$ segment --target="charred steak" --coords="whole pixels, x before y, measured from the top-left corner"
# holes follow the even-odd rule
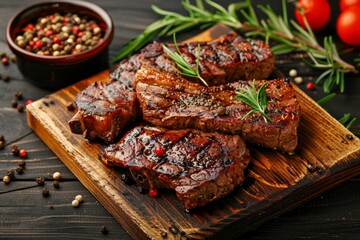
[[[226,133],[237,134],[241,134],[244,138],[247,141],[267,147],[291,153],[295,150],[297,143],[297,129],[299,121],[300,111],[300,106],[296,98],[294,91],[289,82],[280,79],[270,80],[265,89],[267,94],[268,101],[267,106],[267,114],[272,121],[267,123],[260,114],[255,112],[246,118],[242,119],[245,114],[251,110],[249,106],[237,99],[235,91],[237,88],[247,86],[251,81],[240,81],[223,85],[210,87],[204,87],[197,84],[188,82],[181,77],[177,75],[144,66],[136,73],[136,91],[144,119],[152,124],[172,129],[193,128],[208,132],[212,132],[216,131]],[[256,85],[258,86],[268,80],[257,80]]]
[[[118,166],[129,169],[137,182],[146,187],[153,188],[165,188],[174,189],[178,198],[182,201],[186,209],[190,209],[201,206],[218,199],[229,193],[244,180],[244,170],[247,166],[250,160],[249,152],[240,136],[236,135],[228,135],[217,133],[206,133],[191,129],[177,130],[168,130],[163,128],[146,126],[138,126],[128,132],[120,141],[105,148],[102,154],[102,159],[109,165],[114,166]]]
[[[106,142],[111,143],[119,134],[126,127],[132,122],[135,121],[138,114],[138,105],[135,92],[124,84],[120,84],[116,80],[112,79],[108,83],[96,82],[92,84],[77,96],[76,100],[76,104],[79,109],[77,113],[69,122],[70,128],[73,133],[83,134],[85,138],[91,140],[97,137],[104,140]]]
[[[142,49],[140,53],[122,61],[110,74],[110,81],[106,84],[99,82],[93,84],[84,90],[76,97],[75,102],[78,108],[78,112],[69,122],[70,129],[73,133],[82,134],[88,139],[100,138],[106,142],[113,142],[116,137],[127,127],[138,118],[138,105],[134,88],[134,75],[139,70],[142,65],[151,66],[169,72],[174,72],[174,63],[166,55],[163,51],[162,44],[155,42]],[[200,69],[201,75],[205,78],[209,85],[215,85],[240,79],[266,78],[273,71],[275,59],[268,45],[261,41],[253,40],[246,40],[234,34],[229,34],[209,43],[204,42],[200,43],[201,47],[200,60]],[[198,43],[186,43],[179,46],[182,53],[189,62],[194,65],[196,61]]]
[[[236,81],[240,79],[246,80],[251,79],[264,79],[268,77],[274,69],[275,63],[275,58],[269,46],[260,40],[248,40],[234,34],[227,34],[211,42],[191,42],[178,45],[180,51],[187,62],[196,67],[196,61],[198,53],[198,46],[201,46],[199,66],[200,74],[210,86]],[[141,65],[147,65],[169,72],[174,72],[175,63],[163,52],[162,43],[154,42],[141,50],[140,56],[135,55],[132,65],[126,64],[126,70],[135,72],[139,69]],[[120,64],[118,68],[111,73],[111,78],[120,79],[125,67]],[[189,80],[197,82],[199,80],[194,78]]]

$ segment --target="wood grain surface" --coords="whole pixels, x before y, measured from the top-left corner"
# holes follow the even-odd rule
[[[36,100],[51,94],[53,90],[40,88],[27,82],[19,71],[15,63],[10,62],[9,66],[0,64],[0,74],[8,74],[11,79],[7,82],[0,80],[0,134],[4,135],[6,140],[4,149],[0,149],[0,169],[1,177],[5,175],[8,169],[16,169],[20,157],[12,156],[11,145],[15,144],[28,150],[26,169],[22,175],[17,174],[9,185],[0,183],[0,239],[87,239],[115,239],[128,240],[133,239],[84,186],[53,152],[28,126],[25,111],[20,113],[9,104],[17,90],[23,93],[23,99],[18,102],[25,104],[27,99]],[[360,174],[311,199],[303,203],[298,207],[269,221],[238,237],[237,239],[256,240],[273,240],[306,239],[316,240],[333,239],[360,240]],[[185,14],[180,1],[156,0],[138,0],[134,1],[116,0],[86,0],[102,6],[112,16],[115,27],[115,35],[109,49],[109,66],[112,66],[112,58],[131,38],[138,34],[148,25],[160,17],[151,10],[150,4],[155,4],[161,8]],[[351,113],[351,116],[360,119],[360,75],[353,73],[345,74],[345,93],[337,93],[336,97],[322,107],[338,120],[345,113]],[[316,101],[324,96],[319,83],[314,90],[306,90],[306,83],[314,80],[323,72],[307,66],[301,60],[302,54],[293,53],[277,56],[276,65],[286,76],[290,69],[296,69],[305,82],[297,86],[309,96]],[[330,22],[323,32],[316,33],[320,41],[323,36],[332,35],[343,59],[350,63],[359,55],[359,49],[350,48],[342,43],[336,36],[335,25],[339,10],[339,0],[329,0],[332,10]],[[35,0],[17,0],[15,1],[0,1],[0,52],[11,53],[6,43],[5,36],[6,25],[11,17],[24,6],[33,3]],[[281,13],[281,1],[251,0],[260,18],[264,17],[256,6],[260,4],[269,4],[277,13]],[[59,189],[53,189],[51,174],[56,171],[61,172],[62,178]],[[73,208],[70,203],[77,194],[83,194],[85,201],[77,208]],[[178,40],[183,40],[199,32],[199,30],[177,34]],[[45,177],[45,186],[36,186],[35,177]],[[40,194],[43,188],[50,189],[50,196],[46,199]],[[225,7],[234,0],[221,0],[217,2]],[[109,229],[109,233],[105,235],[99,232],[103,225]],[[293,20],[293,4],[289,4],[289,18]],[[353,127],[360,129],[359,119]],[[264,215],[259,212],[259,218]],[[298,202],[297,198],[291,201]]]
[[[109,78],[106,71],[54,93],[33,103],[27,107],[28,124],[33,130],[55,153],[74,174],[129,233],[133,238],[161,238],[165,233],[168,239],[175,239],[182,237],[198,239],[223,237],[234,238],[270,219],[298,206],[302,203],[360,173],[360,140],[334,119],[301,90],[294,85],[297,96],[302,107],[302,114],[299,129],[299,144],[295,155],[291,156],[259,147],[251,146],[252,162],[248,172],[248,176],[243,186],[235,190],[230,196],[199,209],[186,213],[174,193],[168,191],[162,192],[160,197],[155,199],[139,193],[136,186],[124,184],[115,169],[109,168],[97,159],[102,144],[88,142],[80,136],[71,133],[67,123],[74,113],[67,110],[66,104],[74,99],[77,93],[94,81],[100,80],[105,81]],[[227,29],[220,26],[209,30],[195,39],[208,40],[225,33]]]

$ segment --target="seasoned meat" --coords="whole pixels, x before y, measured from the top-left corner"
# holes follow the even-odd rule
[[[177,130],[168,130],[160,127],[142,126],[138,126],[128,132],[120,141],[105,148],[101,156],[102,160],[109,165],[114,166],[118,166],[129,169],[135,180],[144,187],[151,188],[165,188],[174,189],[178,198],[182,201],[186,209],[190,209],[201,206],[218,199],[229,193],[244,180],[244,170],[247,166],[250,160],[249,152],[240,136],[236,135],[228,135],[217,133],[206,133],[196,130],[189,129]]]
[[[152,124],[172,129],[193,128],[208,132],[212,132],[216,131],[225,133],[236,134],[241,134],[245,140],[257,144],[274,149],[278,149],[285,152],[291,153],[295,150],[297,143],[297,130],[300,114],[300,106],[296,98],[294,91],[289,82],[279,79],[269,80],[265,89],[268,100],[266,113],[272,121],[268,123],[259,113],[255,112],[243,120],[244,115],[249,112],[252,108],[236,98],[235,90],[249,85],[253,81],[240,81],[223,85],[210,87],[204,87],[195,83],[191,83],[177,75],[144,66],[136,73],[136,91],[144,119]],[[256,80],[257,88],[268,80]]]
[[[138,112],[138,105],[135,92],[124,84],[119,84],[117,80],[112,80],[108,83],[96,82],[92,84],[84,91],[77,96],[75,101],[79,109],[78,113],[68,122],[72,131],[79,134],[83,133],[84,137],[91,140],[97,137],[109,143],[113,141],[123,129],[136,119]]]
[[[270,47],[261,40],[248,40],[234,34],[229,34],[217,39],[211,43],[203,42],[199,44],[195,42],[179,45],[180,52],[185,58],[187,62],[191,64],[195,69],[196,65],[196,59],[198,55],[198,47],[200,44],[200,55],[199,68],[201,75],[210,86],[218,85],[236,81],[238,80],[259,79],[264,79],[268,77],[274,69],[275,63],[275,58],[271,51]],[[202,83],[197,79],[193,79],[191,81]],[[163,70],[170,72],[168,68]]]
[[[75,102],[79,110],[77,114],[69,121],[71,132],[80,134],[84,133],[85,137],[89,139],[100,138],[107,142],[111,142],[139,116],[138,112],[138,105],[134,91],[134,79],[135,73],[139,70],[142,65],[154,67],[169,72],[174,72],[175,63],[163,52],[162,43],[154,42],[142,49],[140,53],[122,61],[110,74],[110,81],[105,84],[99,82],[91,85],[80,93],[76,98]],[[273,71],[275,59],[268,45],[261,41],[253,40],[246,40],[234,34],[228,34],[210,43],[206,42],[180,44],[179,49],[185,57],[187,61],[195,67],[196,66],[197,48],[199,43],[201,48],[199,65],[201,74],[205,79],[209,85],[216,85],[241,79],[265,78]],[[198,81],[195,78],[187,80]]]
[[[179,49],[185,60],[195,68],[198,54],[198,47],[200,47],[199,68],[201,76],[205,79],[209,86],[218,85],[239,80],[258,79],[264,79],[268,77],[274,69],[275,63],[275,58],[271,51],[270,47],[261,40],[248,40],[234,34],[229,34],[219,38],[212,42],[191,42],[178,45]],[[124,69],[128,71],[135,72],[139,69],[141,65],[147,65],[169,72],[175,72],[175,63],[163,52],[162,43],[155,42],[145,47],[141,52],[141,54],[131,58],[131,64],[126,64],[126,68],[121,64],[110,76],[119,80]],[[189,80],[201,83],[195,77]],[[174,46],[169,46],[175,52]]]

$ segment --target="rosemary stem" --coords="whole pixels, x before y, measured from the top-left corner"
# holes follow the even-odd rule
[[[273,34],[289,40],[293,41],[293,46],[298,48],[301,47],[299,44],[295,44],[301,42],[309,48],[315,49],[323,53],[326,53],[326,50],[321,46],[317,44],[315,45],[310,42],[305,40],[306,39],[301,39],[295,36],[296,37],[291,38],[287,35],[282,32],[274,31]],[[342,70],[344,70],[344,72],[357,72],[356,67],[346,62],[342,59],[332,54],[332,56],[331,56],[334,60],[335,61],[341,65]],[[266,30],[262,28],[258,27],[251,26],[244,24],[243,23],[241,29],[245,31],[257,31],[260,33],[266,34]],[[306,51],[308,49],[304,48],[302,50]]]

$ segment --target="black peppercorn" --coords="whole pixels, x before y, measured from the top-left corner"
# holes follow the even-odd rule
[[[139,193],[144,194],[148,193],[148,189],[144,188],[140,186],[137,186],[137,191],[138,189]]]
[[[14,94],[14,95],[17,100],[21,100],[22,98],[23,97],[21,92],[20,91],[16,91]]]
[[[4,141],[3,142],[5,141],[5,137],[4,136],[0,134],[0,141]]]
[[[57,189],[61,188],[60,187],[60,184],[58,180],[54,180],[56,181],[53,181],[53,187]]]
[[[107,233],[108,235],[109,230],[108,229],[104,224],[101,228],[101,230],[100,230],[102,234],[106,235]]]
[[[23,169],[24,171],[23,167],[17,167],[16,170],[17,173],[21,175],[22,173],[23,175]]]
[[[43,197],[48,197],[50,194],[49,190],[45,188],[42,190],[42,193]]]
[[[16,100],[12,100],[10,103],[13,108],[15,108],[19,105],[18,104]]]
[[[10,79],[11,78],[7,75],[9,74],[3,73],[1,76],[2,79],[6,82],[8,82]]]
[[[23,112],[24,108],[22,104],[18,104],[17,108],[18,112]]]
[[[18,164],[20,167],[24,167],[26,164],[27,163],[23,160],[20,160],[18,163]]]
[[[20,152],[20,151],[17,145],[15,144],[13,144],[12,147],[12,152],[14,156],[18,156]]]
[[[11,169],[7,171],[7,176],[8,176],[12,179],[13,179],[15,175],[15,171],[12,169]]]
[[[37,180],[36,181],[39,186],[43,186],[45,183],[45,182],[44,178],[40,177],[39,177],[35,179]]]
[[[124,173],[121,174],[121,179],[125,184],[129,184],[131,179],[128,174]]]

